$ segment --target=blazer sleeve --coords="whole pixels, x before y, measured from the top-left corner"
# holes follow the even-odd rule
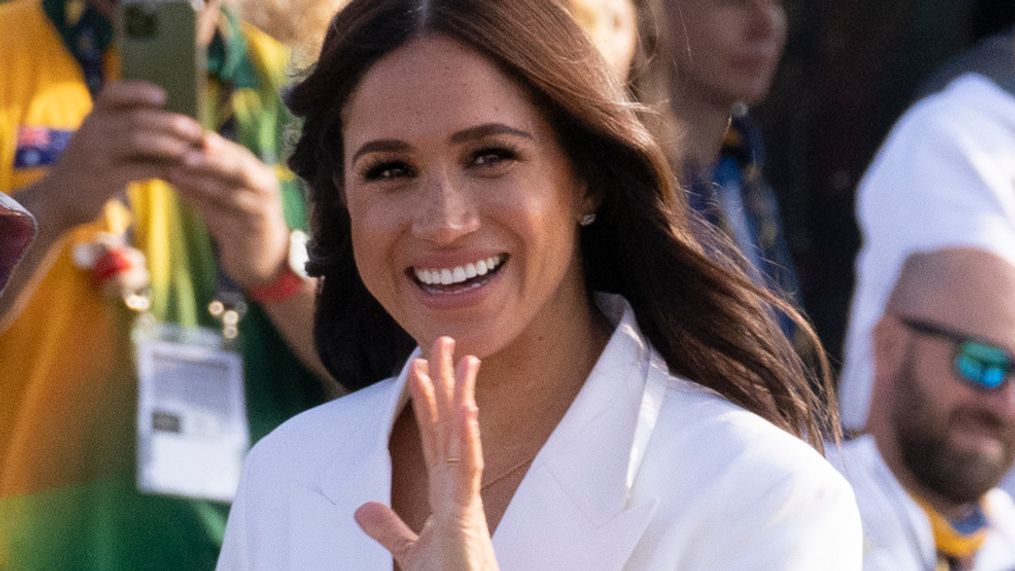
[[[861,569],[863,544],[860,516],[853,491],[847,481],[830,466],[823,462],[795,472],[761,493],[752,504],[745,505],[742,512],[729,518],[720,532],[724,537],[705,538],[702,545],[725,546],[727,551],[703,554],[700,569],[749,570],[802,570],[853,571]]]

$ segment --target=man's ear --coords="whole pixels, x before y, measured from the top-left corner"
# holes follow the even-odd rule
[[[897,317],[890,313],[885,313],[872,329],[872,348],[874,367],[875,398],[880,394],[884,395],[884,391],[898,375],[906,360],[909,340],[909,330]]]

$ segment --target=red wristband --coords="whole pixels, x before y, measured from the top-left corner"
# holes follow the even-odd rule
[[[247,296],[252,300],[262,304],[285,301],[293,297],[303,288],[304,280],[293,271],[288,265],[284,265],[280,274],[271,282],[247,289]]]

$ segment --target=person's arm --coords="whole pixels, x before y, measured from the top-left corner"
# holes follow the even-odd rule
[[[242,288],[248,290],[273,282],[288,262],[289,229],[284,218],[279,182],[274,168],[262,162],[247,149],[214,133],[206,133],[200,148],[187,153],[179,165],[170,170],[167,180],[187,199],[196,204],[217,245],[223,270]],[[313,282],[307,282],[297,294],[284,300],[262,304],[268,315],[289,346],[304,364],[324,379],[331,379],[314,349],[312,334],[315,288]]]
[[[108,201],[122,191],[130,181],[164,176],[170,166],[201,140],[203,128],[193,119],[163,111],[166,95],[162,89],[148,83],[123,81],[110,83],[96,99],[95,107],[72,138],[67,148],[46,176],[32,185],[17,192],[17,200],[36,217],[39,230],[37,238],[13,273],[4,296],[0,298],[0,331],[5,330],[17,317],[50,267],[58,252],[57,246],[68,231],[78,225],[94,220]]]
[[[701,537],[702,548],[691,568],[750,570],[758,569],[777,570],[818,569],[832,571],[859,571],[862,565],[863,543],[860,516],[853,491],[848,482],[829,465],[815,461],[812,465],[789,475],[767,489],[753,490],[754,502],[737,507],[735,516],[731,513],[714,537]],[[756,486],[757,482],[745,481],[740,484],[746,487]]]
[[[314,348],[313,329],[314,308],[316,293],[316,280],[308,280],[303,283],[300,290],[294,295],[283,300],[260,303],[272,322],[302,362],[323,380],[332,378],[321,362]],[[341,395],[343,391],[339,383],[331,383],[329,396],[333,398]]]

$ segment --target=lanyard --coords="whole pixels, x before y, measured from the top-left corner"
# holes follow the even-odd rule
[[[102,88],[105,80],[104,67],[104,56],[113,39],[113,29],[110,21],[84,0],[43,0],[43,10],[60,35],[65,46],[81,66],[87,88],[94,97]]]

